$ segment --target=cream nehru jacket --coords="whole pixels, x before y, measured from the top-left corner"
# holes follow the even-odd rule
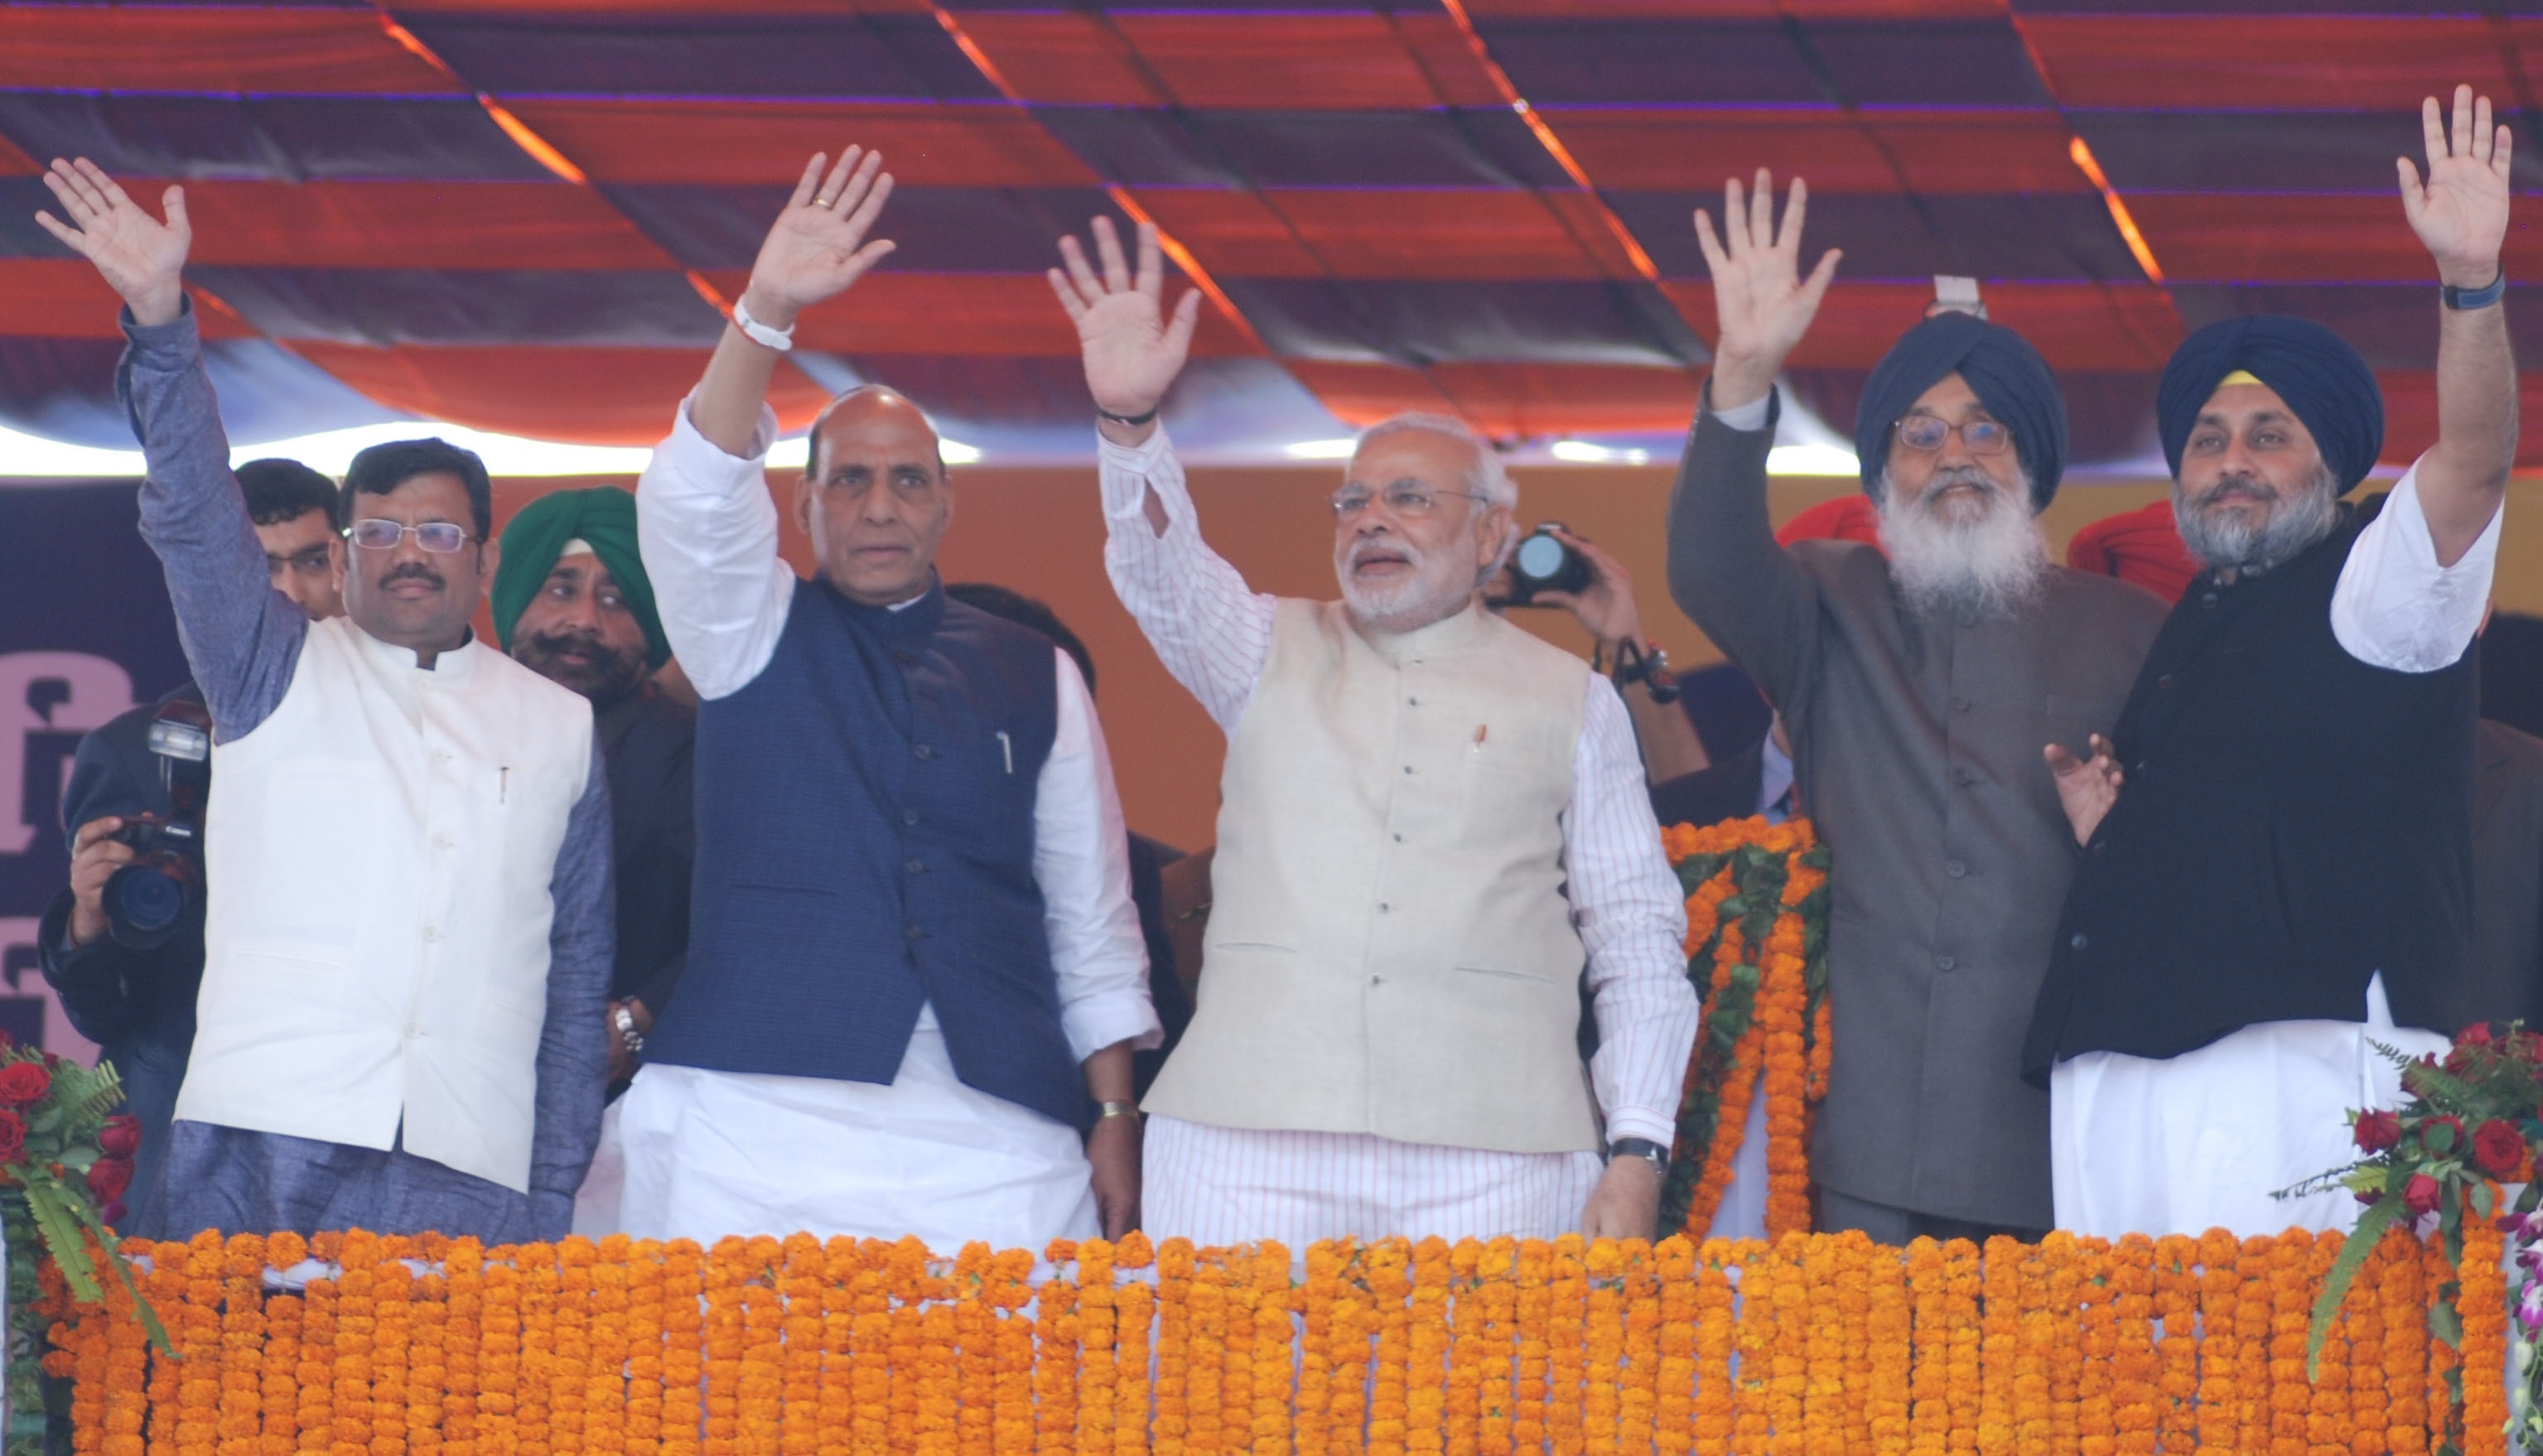
[[[552,876],[571,813],[588,785],[594,743],[588,703],[479,642],[440,654],[433,669],[339,618],[311,625],[282,703],[249,733],[216,744],[205,833],[209,890],[197,1035],[175,1111],[180,1118],[384,1150],[402,1133],[407,1151],[517,1191],[527,1191],[535,1116],[537,1051],[546,1017]]]
[[[1372,1134],[1399,1141],[1530,1153],[1597,1147],[1594,1104],[1575,1039],[1584,954],[1564,895],[1562,816],[1573,793],[1588,666],[1477,607],[1407,635],[1362,634],[1340,602],[1279,601],[1265,669],[1227,749],[1203,967],[1194,1022],[1145,1100],[1152,1111],[1209,1125]]]

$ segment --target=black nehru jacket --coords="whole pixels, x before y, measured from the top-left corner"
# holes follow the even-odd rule
[[[2361,528],[2383,505],[2381,496],[2348,508],[2331,536],[2281,568],[2226,585],[2199,577],[2164,623],[2112,735],[2127,778],[2115,805],[2081,855],[2024,1052],[2025,1075],[2043,1082],[2051,1064],[2100,1049],[2158,1059],[2189,1052],[2247,1026],[2289,1020],[2362,1021],[2368,980],[2380,970],[2397,1025],[2436,1029],[2444,1018],[2436,998],[2468,950],[2478,651],[2430,673],[2394,672],[2355,660],[2337,642],[2329,619],[2334,587]]]

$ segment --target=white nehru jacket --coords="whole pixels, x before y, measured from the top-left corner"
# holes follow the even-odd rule
[[[539,1043],[546,1016],[552,879],[571,811],[589,786],[593,737],[588,703],[478,642],[439,655],[432,669],[340,618],[311,625],[283,702],[250,733],[215,745],[205,846],[210,885],[196,1040],[175,1113],[179,1118],[383,1150],[402,1134],[407,1151],[517,1191],[528,1191]]]

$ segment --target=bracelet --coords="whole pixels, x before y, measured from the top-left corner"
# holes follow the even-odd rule
[[[2478,289],[2462,289],[2452,285],[2441,285],[2441,300],[2446,308],[2458,311],[2474,311],[2494,305],[2504,297],[2506,281],[2503,265],[2492,282]]]
[[[781,352],[792,351],[794,328],[779,330],[753,319],[741,298],[736,297],[732,312],[732,323],[751,340],[767,347]]]
[[[624,1002],[612,1006],[612,1021],[624,1047],[630,1054],[642,1053],[645,1039],[637,1027],[631,1011]]]
[[[1107,411],[1098,406],[1096,412],[1100,419],[1126,426],[1134,426],[1143,425],[1157,420],[1160,408],[1153,406],[1148,411],[1136,416],[1123,416]]]
[[[1131,1119],[1135,1122],[1141,1120],[1143,1115],[1135,1103],[1126,1101],[1106,1101],[1100,1104],[1099,1121],[1107,1118],[1123,1117]]]

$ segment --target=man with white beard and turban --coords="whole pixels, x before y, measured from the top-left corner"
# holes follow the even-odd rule
[[[1662,853],[1625,707],[1605,677],[1483,609],[1478,593],[1514,542],[1515,490],[1490,446],[1451,419],[1406,415],[1367,429],[1332,501],[1340,602],[1260,596],[1206,543],[1156,411],[1184,362],[1198,313],[1195,292],[1162,312],[1157,239],[1143,223],[1134,276],[1109,221],[1095,221],[1100,274],[1071,238],[1049,278],[1078,329],[1098,420],[1109,575],[1164,662],[1228,734],[1209,921],[1194,1021],[1148,1093],[1144,1228],[1205,1244],[1386,1237],[1653,1237],[1680,1087],[1699,1015],[1684,969],[1682,894]],[[1585,1079],[1574,1037],[1584,971],[1601,1039]]]
[[[1831,540],[1777,546],[1767,508],[1766,461],[1778,419],[1774,379],[1810,325],[1838,263],[1831,251],[1806,279],[1798,268],[1807,189],[1797,181],[1778,231],[1769,177],[1760,171],[1753,197],[1730,182],[1721,237],[1701,210],[1695,224],[1714,281],[1721,337],[1668,513],[1669,578],[1675,600],[1779,708],[1792,739],[1799,793],[1834,858],[1828,954],[1834,1052],[1810,1162],[1828,1230],[1859,1229],[1881,1242],[2045,1231],[2052,1223],[2047,1098],[2023,1079],[2019,1053],[2076,854],[2054,774],[2111,728],[2165,612],[2159,599],[2129,584],[2051,566],[2035,518],[2057,490],[2066,444],[2065,407],[2047,365],[2018,334],[1965,313],[1945,312],[1910,329],[1869,377],[1855,427],[1865,489],[1879,510],[1881,546]]]

